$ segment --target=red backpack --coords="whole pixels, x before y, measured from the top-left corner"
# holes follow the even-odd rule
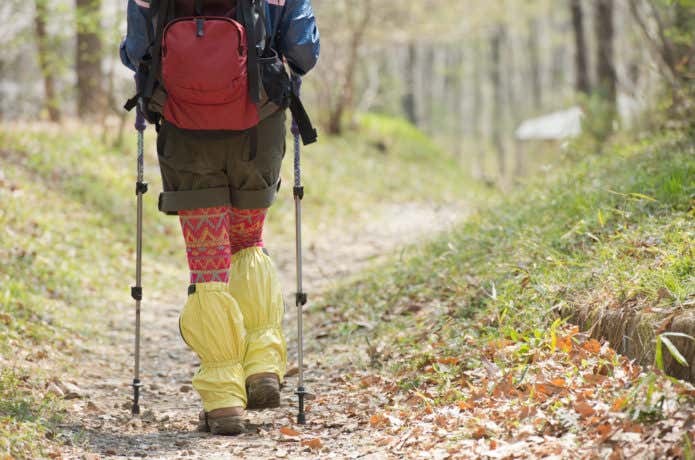
[[[316,141],[316,133],[293,88],[281,59],[271,46],[265,30],[265,0],[152,0],[149,16],[157,15],[155,32],[148,55],[144,57],[137,72],[138,94],[125,105],[129,111],[138,103],[148,121],[158,125],[161,114],[166,121],[181,129],[194,130],[223,130],[240,131],[251,130],[252,138],[256,137],[255,128],[259,122],[259,104],[270,101],[282,109],[289,107],[300,126],[304,143]],[[167,94],[163,106],[154,109],[151,103],[157,92]]]
[[[166,120],[179,128],[198,130],[245,130],[257,125],[259,121],[257,105],[259,93],[251,94],[249,82],[250,78],[258,78],[258,68],[249,66],[247,31],[239,22],[224,16],[203,16],[202,11],[194,17],[183,17],[169,22],[163,31],[161,50],[161,81],[168,94],[163,113]]]

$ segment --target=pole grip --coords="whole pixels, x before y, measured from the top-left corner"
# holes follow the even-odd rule
[[[291,83],[293,91],[298,98],[300,96],[302,81],[301,77],[298,75],[293,73],[291,77]],[[299,127],[297,121],[293,115],[292,119],[291,132],[295,138],[298,138],[300,134]]]
[[[143,113],[141,109],[141,100],[139,96],[136,106],[135,105],[136,110],[136,114],[134,126],[137,131],[142,132],[146,129],[146,122]],[[136,87],[136,94],[140,95],[142,89],[141,86],[140,79],[137,74],[134,76]]]

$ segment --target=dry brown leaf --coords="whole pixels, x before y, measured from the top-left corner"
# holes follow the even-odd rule
[[[378,376],[374,375],[370,375],[362,378],[360,382],[360,385],[364,388],[377,385],[381,382],[381,378]]]
[[[566,386],[566,382],[564,378],[556,378],[552,380],[551,379],[551,383],[556,386],[559,387],[564,387]]]
[[[369,422],[371,426],[376,428],[386,426],[390,424],[389,420],[385,415],[381,414],[376,414],[372,415]]]
[[[463,411],[470,410],[474,408],[475,406],[472,404],[466,401],[459,401],[457,404],[458,408]]]
[[[587,402],[583,401],[576,401],[573,406],[574,410],[578,413],[583,417],[587,417],[595,414],[595,411]]]
[[[618,398],[617,398],[612,405],[610,410],[613,412],[619,412],[623,410],[627,403],[627,400],[626,396],[622,396]]]
[[[441,428],[447,428],[448,424],[448,419],[443,415],[437,415],[435,418],[435,423]]]
[[[318,438],[314,438],[310,439],[304,440],[301,441],[301,445],[307,446],[311,448],[312,449],[319,449],[322,447],[322,443],[320,439]]]
[[[540,383],[535,385],[536,391],[539,393],[550,396],[561,392],[563,389],[562,387],[555,385],[551,383]]]
[[[594,354],[598,354],[599,353],[601,348],[601,344],[595,339],[590,339],[582,345],[582,348]]]
[[[300,436],[300,433],[293,429],[289,427],[281,427],[279,431],[283,434],[287,436],[294,437]]]
[[[593,389],[589,389],[582,391],[580,394],[582,399],[593,399],[595,395],[595,393]]]
[[[642,433],[644,432],[644,428],[642,426],[635,423],[630,422],[626,422],[622,427],[623,431],[628,432],[638,433]]]
[[[444,357],[436,359],[438,360],[436,361],[441,364],[448,365],[455,365],[459,363],[459,358],[453,357]]]
[[[610,423],[605,423],[598,425],[597,430],[600,437],[600,442],[604,442],[608,436],[612,431],[612,427]]]
[[[480,439],[487,436],[487,432],[485,428],[481,426],[477,425],[479,426],[476,426],[475,430],[472,435],[474,439]]]
[[[570,352],[572,348],[572,341],[571,336],[568,336],[560,338],[557,341],[557,347],[562,351],[566,353]]]
[[[600,384],[604,383],[607,379],[608,378],[604,375],[598,374],[588,374],[584,375],[584,377],[587,382],[587,383],[594,384]]]
[[[519,409],[518,415],[520,420],[529,417],[530,415],[534,415],[536,412],[536,408],[531,406],[524,406]]]
[[[621,448],[618,446],[614,446],[613,450],[608,458],[610,460],[622,460],[625,458]]]

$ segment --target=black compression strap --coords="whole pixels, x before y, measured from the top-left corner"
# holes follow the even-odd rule
[[[195,0],[194,13],[197,16],[203,16],[203,1],[201,0]]]
[[[140,96],[140,94],[139,93],[132,97],[132,98],[128,99],[124,106],[124,109],[129,112],[134,108],[136,107]]]
[[[300,99],[297,95],[294,90],[291,92],[290,103],[290,110],[295,121],[296,121],[303,144],[308,145],[317,141],[318,134],[316,130],[313,126],[309,117]]]

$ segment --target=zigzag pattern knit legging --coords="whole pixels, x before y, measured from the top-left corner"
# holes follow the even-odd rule
[[[243,249],[256,246],[263,247],[262,234],[267,209],[240,210],[229,206],[180,211],[179,216],[185,242],[190,272],[190,280],[191,284],[210,282],[222,282],[227,283],[229,279],[229,269],[233,255]]]

